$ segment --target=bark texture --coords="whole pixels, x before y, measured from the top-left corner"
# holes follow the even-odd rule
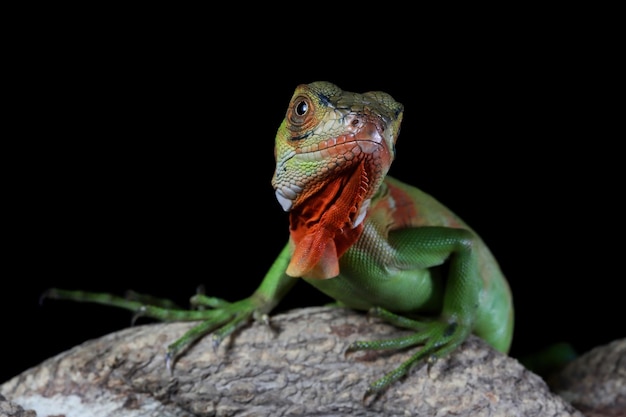
[[[36,412],[33,410],[25,410],[17,404],[8,400],[2,395],[0,393],[0,417],[36,417]]]
[[[547,417],[584,416],[560,397],[552,393],[541,378],[525,369],[518,361],[495,351],[478,338],[472,337],[456,352],[436,362],[429,371],[424,366],[414,368],[405,379],[397,383],[373,401],[363,402],[363,395],[368,385],[417,350],[344,354],[349,342],[398,336],[407,333],[378,320],[345,309],[326,307],[316,307],[294,310],[271,317],[271,329],[260,322],[245,328],[214,350],[210,337],[204,338],[183,355],[175,364],[172,376],[165,369],[164,353],[166,346],[192,327],[190,323],[151,324],[125,329],[85,343],[56,356],[0,385],[0,393],[27,410],[35,410],[38,417],[57,416],[177,417],[202,416],[467,416]]]

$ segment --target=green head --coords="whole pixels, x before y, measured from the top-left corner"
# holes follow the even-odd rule
[[[290,102],[286,115],[277,132],[275,144],[276,167],[272,183],[276,191],[276,197],[285,211],[293,209],[321,190],[329,179],[335,179],[339,176],[351,176],[359,167],[363,168],[366,184],[361,200],[365,201],[373,195],[390,167],[395,154],[395,145],[400,129],[404,107],[385,92],[376,91],[360,94],[344,91],[330,82],[315,82],[297,87]]]

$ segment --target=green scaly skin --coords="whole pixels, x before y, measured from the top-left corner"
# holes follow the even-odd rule
[[[196,340],[210,333],[216,345],[234,331],[254,319],[264,319],[300,278],[332,297],[341,305],[371,313],[399,327],[414,330],[409,336],[388,340],[358,341],[349,346],[347,351],[394,349],[422,346],[411,358],[370,385],[365,395],[379,393],[404,376],[415,364],[432,362],[454,351],[473,332],[501,352],[509,352],[513,330],[513,305],[509,287],[495,259],[478,235],[451,211],[427,194],[386,175],[395,155],[395,146],[403,114],[403,106],[384,92],[371,92],[360,94],[345,92],[327,81],[297,86],[275,141],[276,169],[272,181],[278,201],[290,217],[290,239],[251,297],[233,303],[199,294],[191,298],[195,310],[178,309],[169,302],[135,294],[126,298],[103,294],[53,289],[44,294],[50,298],[99,303],[132,310],[137,315],[165,321],[201,321],[167,348],[167,367]]]

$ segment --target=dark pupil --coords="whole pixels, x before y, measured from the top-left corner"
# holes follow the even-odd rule
[[[306,101],[301,101],[297,104],[296,109],[296,113],[298,116],[302,116],[307,113],[308,107]]]

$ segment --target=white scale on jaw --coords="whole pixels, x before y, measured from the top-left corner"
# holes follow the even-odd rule
[[[303,190],[303,188],[291,183],[287,186],[283,186],[275,190],[275,195],[279,203],[284,211],[288,211],[292,208],[293,201]]]

